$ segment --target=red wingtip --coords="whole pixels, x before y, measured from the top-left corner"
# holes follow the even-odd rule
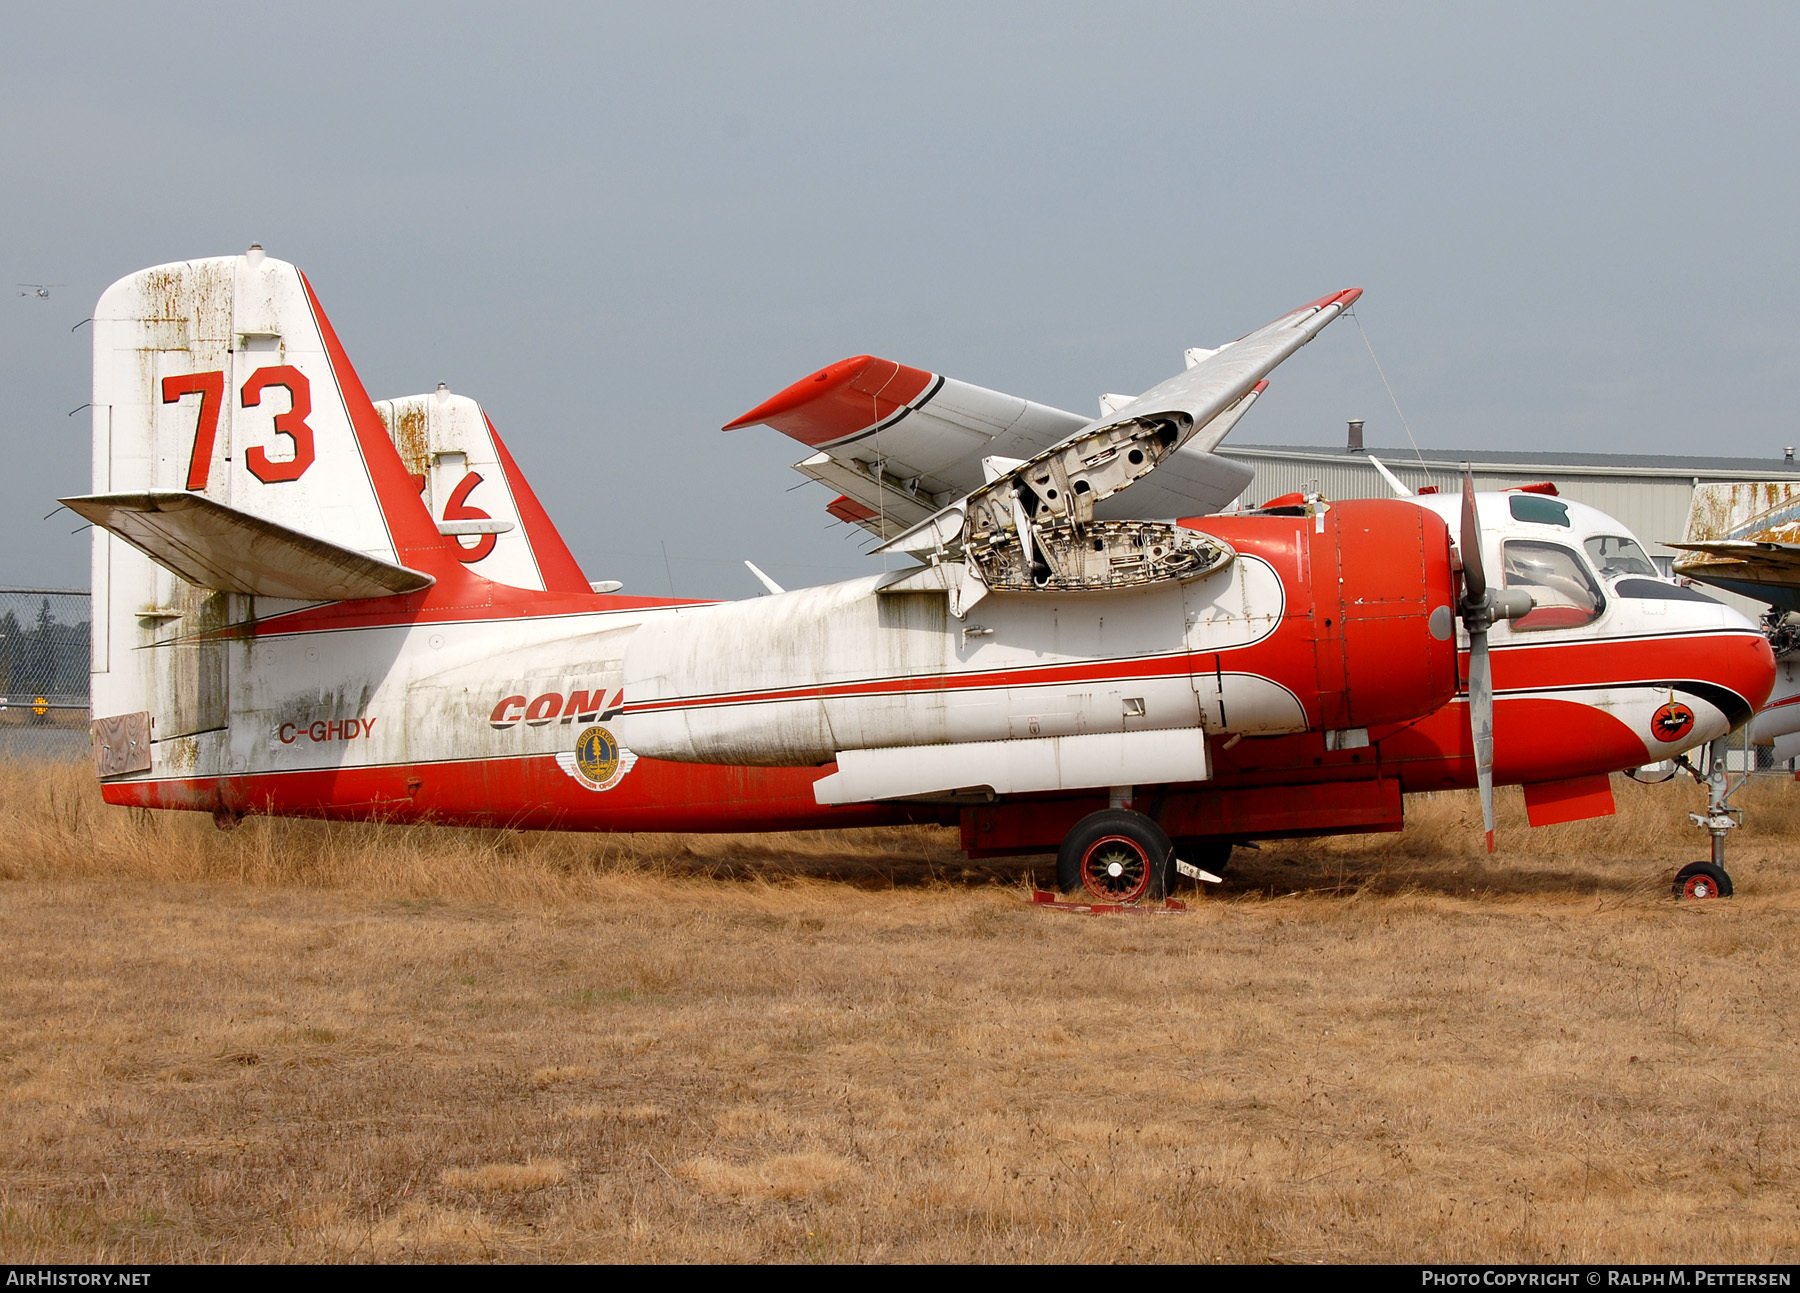
[[[793,384],[722,428],[727,431],[759,423],[769,425],[797,440],[815,447],[875,425],[918,397],[932,381],[933,374],[866,354],[840,360]]]
[[[1494,832],[1490,830],[1486,832],[1486,841],[1487,851],[1490,855],[1495,851]]]
[[[1357,287],[1342,290],[1322,297],[1301,307],[1296,311],[1322,309],[1333,304],[1337,304],[1347,308],[1358,300],[1363,293],[1363,289]]]
[[[1259,381],[1252,389],[1251,394],[1259,395],[1266,390],[1270,383],[1268,378]]]
[[[730,430],[763,423],[775,424],[773,420],[833,393],[852,380],[874,360],[870,355],[859,355],[838,361],[792,384],[741,416],[724,425],[723,430]]]

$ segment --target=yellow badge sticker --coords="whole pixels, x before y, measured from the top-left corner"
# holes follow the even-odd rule
[[[584,729],[577,738],[575,751],[557,754],[557,763],[568,775],[589,790],[604,791],[613,788],[630,771],[638,756],[623,747],[605,726],[596,725]]]

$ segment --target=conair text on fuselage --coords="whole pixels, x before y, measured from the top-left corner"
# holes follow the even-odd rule
[[[544,726],[559,720],[563,724],[570,724],[578,718],[584,722],[593,721],[610,708],[616,707],[622,699],[622,689],[607,703],[607,690],[603,687],[594,690],[576,689],[565,695],[559,691],[541,694],[529,700],[524,694],[507,695],[495,705],[490,715],[490,725],[497,730],[506,730],[523,722],[529,726]]]

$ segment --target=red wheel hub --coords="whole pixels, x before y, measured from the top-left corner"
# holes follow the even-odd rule
[[[1719,889],[1715,880],[1710,876],[1703,874],[1695,874],[1686,879],[1683,889],[1683,896],[1690,899],[1707,899],[1719,897]]]
[[[1136,901],[1148,890],[1151,878],[1151,860],[1141,844],[1123,835],[1108,835],[1093,843],[1082,857],[1080,872],[1084,887],[1094,897],[1108,902],[1125,903]]]

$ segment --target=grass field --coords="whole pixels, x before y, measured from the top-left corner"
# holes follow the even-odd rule
[[[1734,901],[1674,903],[1667,880],[1705,841],[1683,818],[1699,788],[1620,786],[1620,817],[1528,832],[1514,791],[1502,793],[1501,855],[1485,860],[1471,797],[1413,800],[1406,834],[1275,845],[1247,855],[1185,916],[1087,918],[1032,909],[1026,886],[1047,860],[993,867],[960,862],[952,833],[917,829],[771,838],[578,837],[252,820],[224,835],[204,817],[107,809],[79,768],[0,770],[0,900],[7,948],[0,986],[0,1252],[8,1261],[726,1260],[1795,1261],[1800,1247],[1800,891],[1794,863],[1800,788],[1776,779],[1752,787],[1750,825],[1733,840]]]

